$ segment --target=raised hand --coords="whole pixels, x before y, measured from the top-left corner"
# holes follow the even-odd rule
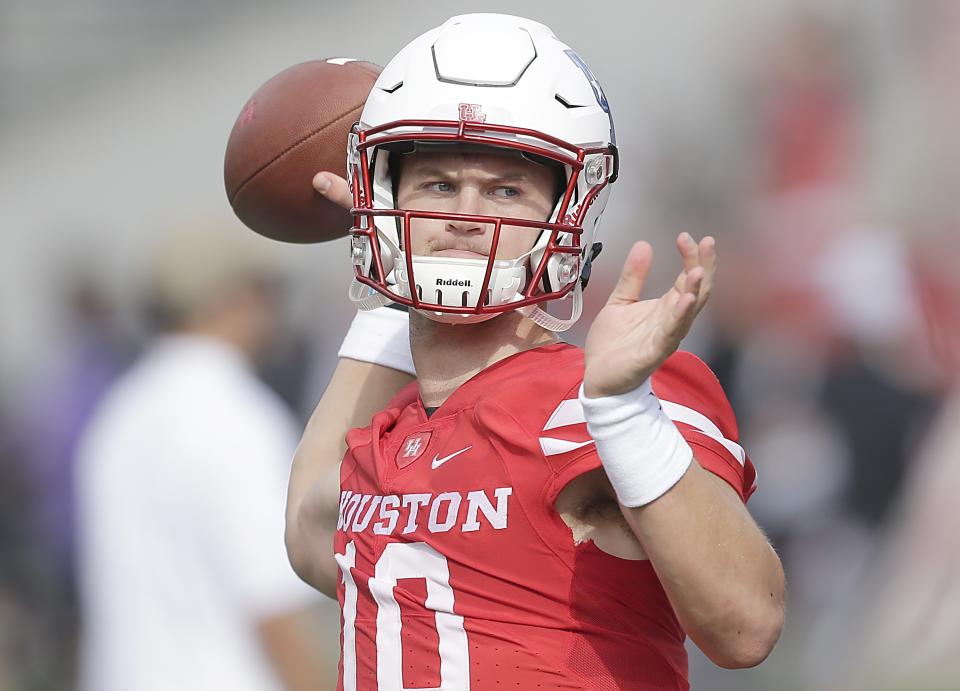
[[[599,312],[588,333],[585,349],[584,393],[591,398],[620,394],[635,389],[647,378],[676,350],[709,297],[716,266],[716,241],[708,235],[698,243],[686,232],[677,237],[677,247],[682,258],[683,268],[670,289],[659,298],[646,300],[640,298],[652,261],[652,247],[646,242],[636,242],[627,256],[620,279],[603,309]]]

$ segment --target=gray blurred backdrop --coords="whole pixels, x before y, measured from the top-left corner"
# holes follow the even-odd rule
[[[960,547],[948,528],[960,519],[949,490],[960,490],[957,389],[960,335],[960,215],[955,187],[960,164],[960,3],[950,0],[787,0],[548,2],[302,1],[0,0],[0,539],[0,689],[72,689],[77,610],[72,579],[70,446],[101,391],[81,386],[75,406],[68,372],[88,369],[75,352],[91,335],[120,371],[146,341],[143,273],[153,248],[169,229],[214,224],[249,233],[232,215],[223,191],[222,162],[227,136],[246,98],[271,75],[297,62],[337,55],[384,63],[411,38],[454,14],[476,10],[519,14],[544,22],[583,56],[604,86],[616,120],[623,167],[601,229],[605,246],[587,297],[586,315],[570,339],[581,342],[592,314],[611,288],[629,244],[643,237],[655,246],[653,292],[669,283],[678,265],[672,240],[679,231],[718,236],[721,265],[716,293],[686,345],[713,365],[737,409],[744,445],[759,470],[759,489],[749,505],[785,559],[790,595],[788,624],[781,644],[759,669],[734,672],[717,671],[691,649],[691,679],[694,689],[960,689]],[[262,373],[304,421],[322,390],[352,311],[345,294],[350,272],[346,242],[288,247],[264,240],[264,251],[277,253],[287,274],[285,336]],[[48,466],[39,467],[27,451],[57,433],[65,439]],[[333,604],[317,613],[317,624],[336,646],[337,610]]]

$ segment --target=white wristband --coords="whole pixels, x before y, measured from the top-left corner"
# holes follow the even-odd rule
[[[409,314],[405,311],[384,307],[368,311],[359,311],[352,322],[345,338],[338,352],[338,356],[380,365],[415,375],[409,340]]]
[[[582,384],[579,395],[590,435],[595,441],[602,464],[621,504],[628,507],[639,507],[651,502],[665,493],[684,475],[693,458],[692,451],[670,418],[663,411],[648,379],[636,389],[620,395],[596,398],[586,398]]]

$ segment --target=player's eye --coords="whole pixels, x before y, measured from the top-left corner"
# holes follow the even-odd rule
[[[424,189],[435,192],[444,193],[450,192],[454,189],[451,183],[444,181],[430,181],[423,185]]]
[[[520,196],[521,192],[518,188],[509,186],[502,186],[494,189],[492,195],[503,198],[514,198]]]

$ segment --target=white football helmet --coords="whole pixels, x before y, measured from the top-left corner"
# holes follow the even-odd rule
[[[361,309],[372,309],[391,302],[402,303],[440,322],[465,323],[481,321],[515,309],[553,332],[568,329],[580,316],[582,291],[594,253],[597,227],[619,167],[614,128],[605,94],[586,64],[545,25],[521,18],[491,13],[458,16],[412,41],[391,60],[377,80],[349,139],[347,168],[354,200],[351,250],[356,274],[349,294]],[[397,209],[390,169],[390,151],[441,146],[472,148],[494,147],[563,168],[566,185],[548,221]],[[410,254],[411,218],[477,222],[492,228],[492,246],[486,259]],[[541,229],[533,249],[516,259],[495,259],[502,225]],[[537,307],[541,302],[573,297],[569,317],[560,319]]]

